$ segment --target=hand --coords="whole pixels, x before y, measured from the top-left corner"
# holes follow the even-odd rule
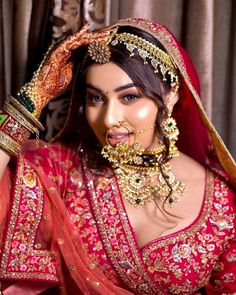
[[[73,51],[74,50],[83,45],[87,45],[94,41],[105,41],[109,38],[111,31],[106,29],[100,32],[88,32],[88,26],[86,25],[78,32],[70,36],[64,41],[54,50],[49,53],[44,60],[39,68],[34,75],[32,80],[26,86],[28,96],[30,97],[35,107],[33,114],[35,117],[39,117],[41,111],[51,99],[57,96],[66,90],[72,79],[72,75],[73,65],[69,59]]]

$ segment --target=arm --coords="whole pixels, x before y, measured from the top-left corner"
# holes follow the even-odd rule
[[[6,151],[0,149],[0,181],[5,170],[10,159],[10,158],[9,154],[5,152]]]
[[[43,129],[43,127],[38,121],[41,111],[47,104],[52,99],[64,92],[71,83],[73,70],[73,65],[70,59],[72,51],[83,45],[87,45],[94,40],[104,39],[109,37],[110,32],[93,33],[88,31],[86,26],[80,30],[80,31],[69,37],[55,48],[49,50],[42,63],[30,82],[23,86],[17,95],[15,99],[9,97],[2,110],[0,110],[0,180],[8,163],[11,155],[19,156],[22,146],[31,133],[37,133],[39,129]]]
[[[216,265],[209,283],[206,288],[206,294],[209,295],[225,295],[223,294],[231,295],[235,295],[236,293],[236,238],[229,243],[229,244],[227,248],[220,256],[217,264]]]
[[[230,239],[226,247],[223,252],[219,256],[211,275],[210,280],[208,284],[205,289],[206,295],[236,295],[236,214],[235,216],[236,210],[236,197],[235,193],[231,190],[229,190],[227,196],[229,202],[228,206],[232,209],[232,213],[234,213],[232,220],[232,230],[230,230]]]

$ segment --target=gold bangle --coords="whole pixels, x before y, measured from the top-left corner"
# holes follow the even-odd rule
[[[23,126],[32,133],[36,133],[37,129],[36,127],[35,127],[27,120],[25,118],[20,111],[19,111],[11,105],[7,103],[5,103],[3,109],[4,110]]]
[[[0,130],[0,147],[2,148],[10,154],[12,154],[16,156],[18,155],[21,149],[21,148],[20,144],[19,144],[6,134],[4,133]]]
[[[33,117],[31,113],[26,110],[24,106],[23,106],[12,97],[8,97],[8,101],[4,103],[4,105],[0,113],[2,120],[0,126],[0,147],[4,150],[10,154],[17,156],[21,149],[21,147],[29,137],[30,133],[36,133],[36,146],[38,145],[39,139],[39,128],[44,129],[40,122],[35,118]]]

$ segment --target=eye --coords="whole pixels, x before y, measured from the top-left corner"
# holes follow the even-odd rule
[[[133,102],[137,100],[140,96],[137,94],[127,94],[123,96],[123,100],[127,103]]]
[[[104,102],[104,100],[102,96],[101,95],[91,94],[87,94],[86,97],[86,102],[90,104],[99,104]]]

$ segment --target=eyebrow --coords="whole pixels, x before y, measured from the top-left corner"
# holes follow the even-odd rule
[[[134,84],[135,83],[128,83],[130,84],[126,84],[118,87],[114,89],[114,92],[118,92],[129,88],[136,87]],[[91,84],[86,84],[86,87],[92,89],[101,93],[103,93],[103,91],[97,87]]]

